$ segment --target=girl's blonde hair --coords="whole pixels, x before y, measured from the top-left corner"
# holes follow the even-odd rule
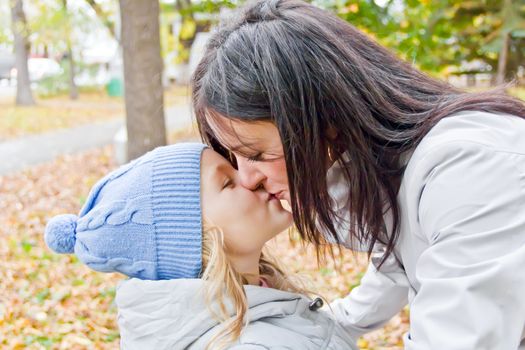
[[[206,281],[205,300],[212,315],[223,322],[224,328],[210,340],[207,349],[222,349],[239,338],[244,325],[249,321],[245,318],[248,307],[245,291],[243,286],[248,283],[247,276],[240,273],[234,269],[225,252],[224,235],[223,230],[204,221],[203,226],[202,255],[202,264],[203,272],[201,278]],[[307,295],[311,294],[298,279],[293,280],[275,260],[263,249],[259,263],[259,274],[272,288]],[[226,304],[226,298],[231,301],[236,315],[230,318]]]

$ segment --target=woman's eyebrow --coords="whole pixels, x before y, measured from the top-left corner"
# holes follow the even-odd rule
[[[240,150],[245,149],[254,149],[252,148],[255,144],[256,146],[256,143],[243,143],[241,144],[230,148],[231,153],[232,152],[243,152]]]

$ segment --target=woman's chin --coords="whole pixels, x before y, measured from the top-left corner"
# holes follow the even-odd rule
[[[281,231],[284,231],[292,227],[293,223],[294,223],[293,220],[292,214],[289,212],[286,213],[286,218],[284,219],[282,229]]]
[[[276,236],[283,232],[287,231],[293,224],[293,219],[290,213],[282,215],[279,215],[279,217],[274,217],[271,224],[266,223],[267,227],[271,230],[270,231],[274,233],[273,236]]]
[[[283,200],[281,201],[273,198],[271,205],[273,207],[270,211],[268,219],[270,219],[265,224],[265,225],[273,227],[272,231],[275,232],[280,233],[290,228],[293,224],[293,217],[290,209],[287,202]]]

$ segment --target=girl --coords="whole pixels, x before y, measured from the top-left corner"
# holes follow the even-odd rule
[[[262,188],[252,191],[240,186],[237,172],[225,158],[201,144],[183,143],[157,149],[107,175],[94,186],[79,216],[66,214],[55,217],[46,225],[45,240],[50,248],[59,253],[75,253],[80,260],[97,271],[110,272],[117,271],[134,278],[120,283],[116,293],[122,349],[219,349],[224,348],[247,349],[355,349],[354,341],[325,313],[319,310],[320,298],[313,301],[304,296],[305,291],[294,283],[272,259],[262,252],[265,243],[291,225],[291,216],[276,199]]]
[[[213,35],[192,80],[193,103],[203,139],[235,163],[243,186],[252,189],[263,186],[272,196],[289,201],[297,228],[302,237],[320,246],[326,239],[373,255],[371,264],[359,287],[347,297],[332,303],[338,321],[356,336],[379,327],[410,303],[410,333],[405,338],[405,349],[525,349],[525,275],[521,271],[525,261],[525,105],[501,92],[467,93],[426,75],[401,60],[347,23],[312,5],[296,0],[259,0],[242,9]]]

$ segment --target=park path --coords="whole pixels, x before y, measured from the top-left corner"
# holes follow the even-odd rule
[[[37,135],[27,136],[0,143],[0,176],[22,170],[33,165],[49,161],[60,155],[74,153],[106,145],[112,143],[115,135],[120,128],[124,126],[124,119],[115,120],[90,124],[72,128],[54,131]],[[165,112],[166,128],[170,133],[192,127],[192,117],[189,105],[177,105],[166,108]]]

